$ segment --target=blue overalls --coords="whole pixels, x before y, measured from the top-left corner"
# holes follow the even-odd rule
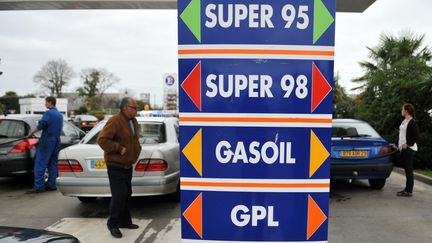
[[[42,134],[39,140],[35,161],[34,170],[34,185],[36,191],[42,191],[46,189],[44,182],[44,175],[47,168],[48,170],[48,179],[46,187],[51,190],[56,189],[57,167],[57,163],[58,155],[60,148],[60,137],[62,129],[63,123],[63,117],[59,111],[54,106],[44,113],[42,117],[37,126],[38,130],[42,130]]]

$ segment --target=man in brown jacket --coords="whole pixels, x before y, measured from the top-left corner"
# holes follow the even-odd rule
[[[111,117],[99,135],[97,141],[99,145],[104,151],[104,158],[106,162],[112,197],[110,204],[110,215],[107,222],[107,226],[112,236],[117,238],[121,238],[122,234],[119,228],[137,229],[138,225],[132,223],[128,203],[132,193],[131,185],[132,175],[132,166],[137,160],[141,151],[141,146],[139,142],[139,126],[135,118],[138,108],[137,103],[133,98],[125,97],[120,104],[120,112],[116,115]]]

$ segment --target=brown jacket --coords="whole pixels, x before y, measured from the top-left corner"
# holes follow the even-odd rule
[[[110,118],[100,133],[98,137],[97,141],[99,145],[104,151],[104,158],[107,164],[110,165],[117,166],[125,168],[130,168],[132,164],[136,162],[140,154],[141,150],[141,146],[139,142],[139,134],[140,130],[136,119],[134,117],[133,121],[135,129],[135,135],[133,135],[129,121],[129,120],[121,111],[120,113]],[[126,147],[126,153],[122,155],[120,153],[122,147]]]

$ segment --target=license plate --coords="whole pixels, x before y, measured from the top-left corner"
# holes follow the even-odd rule
[[[341,157],[367,157],[368,155],[368,151],[360,150],[351,150],[349,151],[341,151]]]
[[[90,165],[91,168],[94,169],[100,170],[103,169],[107,169],[107,168],[106,164],[104,160],[91,160]]]

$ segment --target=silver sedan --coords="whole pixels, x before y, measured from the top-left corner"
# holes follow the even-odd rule
[[[140,141],[142,150],[138,160],[133,166],[132,191],[132,196],[142,196],[172,194],[176,199],[179,193],[179,184],[180,172],[179,165],[178,118],[173,118],[136,117],[140,128]],[[83,202],[89,202],[94,200],[98,197],[111,197],[106,165],[104,160],[103,151],[96,142],[99,133],[106,123],[106,120],[99,123],[83,138],[79,144],[67,148],[60,151],[58,163],[58,167],[59,175],[57,179],[57,185],[60,192],[66,196],[76,197]]]

